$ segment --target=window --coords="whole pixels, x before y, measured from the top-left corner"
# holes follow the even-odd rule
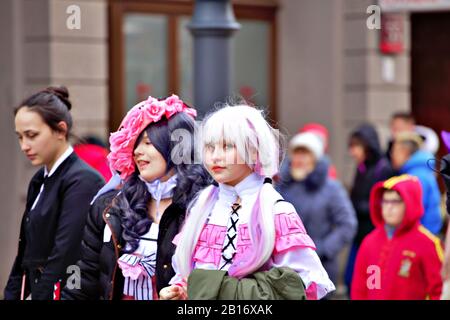
[[[110,119],[109,123],[111,131],[116,130],[127,110],[150,95],[158,97],[176,93],[189,104],[193,105],[193,38],[186,27],[190,21],[193,8],[193,1],[146,1],[142,0],[126,1],[110,0]],[[233,74],[234,96],[241,96],[249,102],[259,106],[268,107],[272,119],[276,119],[276,89],[275,6],[235,5],[234,11],[241,28],[233,37],[233,51],[234,67]]]
[[[125,43],[124,44],[125,54],[124,58],[125,62],[125,107],[129,108],[139,102],[146,99],[149,95],[156,96],[162,96],[167,95],[168,91],[167,74],[167,46],[168,20],[166,16],[155,14],[150,15],[146,14],[138,14],[130,13],[125,16],[123,30]]]

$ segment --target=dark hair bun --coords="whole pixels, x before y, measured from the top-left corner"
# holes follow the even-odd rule
[[[52,86],[53,87],[49,87],[43,91],[55,95],[67,106],[68,110],[71,110],[72,105],[69,99],[69,94],[68,89],[64,86],[60,86],[56,87]]]

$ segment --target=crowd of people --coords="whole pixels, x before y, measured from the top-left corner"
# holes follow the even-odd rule
[[[287,159],[282,166],[278,190],[289,201],[293,203],[317,247],[317,251],[331,279],[336,282],[339,254],[346,246],[350,247],[343,274],[345,286],[351,299],[438,299],[442,297],[443,281],[448,279],[448,266],[444,266],[444,253],[441,239],[445,237],[443,228],[447,218],[441,207],[441,199],[446,196],[440,192],[435,167],[435,155],[439,147],[439,139],[434,131],[425,127],[416,125],[413,116],[407,113],[395,113],[391,120],[391,137],[387,144],[387,151],[383,151],[375,126],[366,123],[355,128],[348,138],[348,152],[356,166],[353,182],[348,194],[338,181],[336,173],[327,175],[330,158],[324,154],[326,147],[323,133],[328,131],[319,124],[307,124],[307,128],[316,128],[314,132],[306,132],[303,127],[290,141]],[[448,173],[450,169],[444,157],[440,172],[448,184]],[[443,139],[450,151],[447,133],[443,131]],[[376,281],[373,287],[367,285],[372,280]]]
[[[65,87],[49,87],[25,99],[14,111],[16,132],[21,148],[32,164],[41,167],[30,182],[20,232],[17,255],[4,292],[5,299],[12,300],[85,300],[278,299],[333,299],[340,276],[340,253],[350,247],[344,275],[348,294],[351,299],[433,299],[448,298],[450,244],[444,253],[442,242],[446,215],[441,212],[441,196],[433,161],[439,145],[439,137],[431,129],[416,125],[412,116],[405,113],[394,114],[391,121],[392,136],[385,153],[374,125],[364,124],[355,129],[348,138],[348,151],[357,166],[352,186],[348,191],[326,151],[330,142],[326,126],[311,122],[298,130],[283,151],[280,134],[270,126],[262,111],[247,105],[225,106],[210,113],[199,124],[195,122],[196,111],[175,95],[164,98],[149,97],[129,110],[117,131],[110,134],[109,147],[92,137],[86,137],[72,147],[69,141],[72,124],[70,95]],[[450,156],[442,159],[439,173],[447,185],[447,207],[449,211],[450,173]],[[80,270],[79,285],[73,285],[68,278],[67,268],[72,266]],[[442,138],[450,150],[450,136],[443,131]]]

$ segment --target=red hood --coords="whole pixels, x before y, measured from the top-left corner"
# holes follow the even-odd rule
[[[422,190],[421,185],[417,177],[406,175],[401,175],[403,176],[394,177],[383,182],[378,182],[372,189],[370,197],[370,213],[373,224],[377,227],[384,226],[384,221],[382,217],[381,201],[385,189],[394,190],[399,193],[405,204],[405,216],[398,230],[399,231],[411,228],[413,226],[419,222],[424,212],[422,201]]]

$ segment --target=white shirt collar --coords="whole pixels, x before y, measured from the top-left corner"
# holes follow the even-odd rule
[[[264,177],[261,176],[255,173],[251,173],[250,175],[245,178],[235,186],[225,185],[227,184],[219,184],[219,195],[227,197],[232,197],[235,199],[238,195],[242,199],[244,195],[255,194],[258,192],[262,185],[264,181]]]
[[[74,150],[73,150],[72,146],[69,145],[67,149],[57,160],[53,166],[50,172],[48,172],[48,170],[46,166],[44,168],[44,177],[48,177],[52,176],[52,175],[62,163],[63,162],[71,155]]]

